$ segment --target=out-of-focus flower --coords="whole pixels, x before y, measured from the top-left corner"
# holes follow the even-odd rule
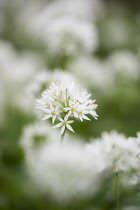
[[[99,152],[101,155],[105,163],[106,167],[114,172],[130,172],[134,170],[139,170],[140,166],[140,160],[138,156],[140,152],[140,148],[137,143],[134,139],[127,139],[125,136],[114,131],[115,132],[108,133],[104,132],[101,137],[102,138],[94,140],[90,145],[89,143],[89,150],[93,152],[93,154],[95,150]]]
[[[64,81],[66,82],[56,83],[52,83],[49,88],[42,93],[42,97],[40,100],[36,100],[38,105],[37,104],[37,108],[41,109],[44,113],[46,113],[43,119],[52,118],[53,122],[58,119],[58,120],[62,121],[55,127],[62,126],[61,135],[64,131],[65,127],[72,131],[73,131],[69,124],[70,123],[73,121],[68,121],[68,117],[78,118],[82,121],[83,119],[90,120],[86,115],[91,114],[96,120],[98,116],[96,113],[95,109],[97,108],[97,104],[95,104],[95,100],[91,100],[90,98],[91,94],[88,94],[86,90],[84,90],[80,91],[74,84],[75,83],[71,83]]]
[[[108,89],[112,83],[113,79],[112,78],[113,75],[111,70],[110,72],[106,62],[105,61],[101,61],[90,56],[85,56],[74,60],[70,63],[68,67],[69,71],[74,73],[79,79],[81,81],[88,87],[90,88],[94,87],[98,87],[100,89],[104,90],[108,90]]]
[[[67,71],[63,71],[59,69],[55,69],[54,71],[45,70],[40,72],[33,76],[32,80],[28,86],[27,89],[27,94],[28,94],[30,99],[32,98],[34,99],[38,97],[39,97],[42,92],[43,91],[49,87],[52,82],[56,82],[67,81],[71,82],[73,81],[81,86],[80,85],[74,74],[71,73]]]
[[[98,41],[97,42],[97,37],[96,30],[91,23],[67,16],[65,16],[58,19],[53,20],[46,28],[46,29],[43,35],[45,40],[44,40],[49,48],[49,51],[53,53],[60,53],[72,56],[77,55],[83,53],[91,53],[96,48]]]
[[[1,41],[0,44],[0,79],[1,87],[5,96],[4,99],[4,103],[8,105],[6,106],[11,106],[16,107],[22,111],[26,111],[30,110],[30,108],[26,95],[24,91],[25,87],[29,82],[39,67],[40,66],[40,62],[34,54],[30,54],[26,53],[26,54],[21,53],[21,54],[16,52],[16,51],[12,45],[6,42]]]
[[[39,59],[33,54],[27,53],[20,53],[22,54],[17,53],[13,46],[9,43],[0,41],[0,70],[1,68],[0,75],[1,79],[3,80],[10,85],[11,82],[14,86],[14,82],[15,83],[19,85],[25,84],[29,82],[35,72],[36,72],[40,65]]]
[[[22,21],[21,26],[24,22],[24,27],[28,27],[27,31],[30,31],[32,35],[38,38],[42,42],[46,45],[47,51],[49,54],[58,56],[62,55],[71,56],[75,56],[79,54],[91,53],[97,48],[98,42],[97,31],[95,25],[92,21],[95,14],[99,7],[97,6],[99,1],[83,0],[79,1],[79,0],[74,1],[64,0],[59,0],[61,1],[52,2],[48,4],[45,8],[36,10],[33,14],[30,10],[24,13],[23,11],[23,18],[19,17]],[[34,15],[30,18],[30,13]]]
[[[36,122],[36,123],[28,125],[24,127],[22,135],[20,139],[20,144],[24,149],[25,152],[28,153],[36,151],[51,143],[56,142],[56,137],[59,138],[58,135],[57,131],[51,132],[51,128],[49,124],[41,122],[43,123]],[[58,139],[57,142],[59,142]]]
[[[128,78],[133,79],[137,79],[140,74],[140,66],[138,57],[129,51],[120,51],[112,54],[109,58],[107,62],[110,69],[111,70],[109,71],[114,73],[114,77],[118,72],[121,75],[123,75]]]
[[[60,148],[60,145],[53,144],[47,145],[49,146],[44,147],[35,154],[35,152],[31,159],[27,157],[28,169],[30,173],[36,182],[40,184],[41,189],[53,196],[54,199],[63,202],[71,201],[73,199],[81,199],[84,197],[88,196],[92,193],[97,189],[97,185],[100,174],[102,171],[100,167],[100,161],[98,161],[98,156],[91,162],[91,157],[86,149],[83,144],[77,143],[72,143],[68,142],[63,144],[62,148]]]

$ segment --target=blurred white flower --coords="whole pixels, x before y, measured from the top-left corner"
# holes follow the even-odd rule
[[[24,87],[28,84],[32,77],[40,66],[40,62],[38,58],[33,54],[25,53],[26,54],[21,53],[17,53],[13,46],[7,42],[2,42],[1,40],[0,45],[0,79],[1,87],[5,96],[4,98],[5,102],[3,102],[9,106],[17,107],[19,109],[23,111],[28,111],[31,109],[30,108],[26,95],[24,91]]]
[[[49,88],[42,93],[42,98],[38,100],[36,100],[38,105],[37,104],[37,108],[41,109],[45,113],[44,120],[49,118],[53,118],[52,121],[53,123],[56,119],[62,121],[56,126],[54,127],[61,127],[62,125],[61,134],[65,131],[65,125],[69,130],[73,131],[69,123],[72,123],[72,121],[68,121],[68,117],[78,118],[82,121],[84,120],[82,119],[91,120],[85,115],[89,114],[92,115],[96,120],[98,116],[95,111],[96,107],[97,109],[97,104],[95,104],[95,100],[91,100],[90,98],[91,94],[88,94],[86,90],[84,90],[80,91],[80,90],[74,83],[70,83],[67,81],[59,83],[60,82],[54,83],[52,83]]]
[[[76,1],[70,0],[56,0],[58,1],[50,2],[40,15],[40,22],[44,23],[46,19],[50,21],[50,20],[55,19],[58,17],[61,17],[66,15],[68,16],[75,17],[79,19],[87,20],[91,20],[101,13],[103,10],[103,5],[101,1],[99,0],[74,0]]]
[[[42,148],[34,157],[28,159],[28,167],[30,173],[33,177],[35,181],[39,183],[42,189],[43,190],[53,196],[53,198],[59,201],[64,202],[70,201],[73,199],[81,199],[88,196],[95,191],[98,185],[99,177],[101,170],[99,166],[100,164],[98,160],[98,157],[91,162],[91,157],[88,153],[83,144],[77,143],[67,143],[62,144],[62,148],[60,148],[60,145],[51,144],[47,146]],[[94,168],[94,170],[91,169]]]
[[[67,71],[63,71],[60,69],[55,69],[54,71],[50,71],[46,69],[46,70],[38,72],[37,74],[33,76],[32,80],[28,86],[26,91],[29,96],[30,100],[31,98],[36,99],[34,98],[39,97],[42,92],[43,91],[47,89],[53,81],[54,82],[68,81],[70,82],[74,81],[76,83],[80,86],[80,85],[74,74],[71,73]]]
[[[46,28],[43,35],[50,52],[55,53],[60,53],[73,56],[76,55],[83,53],[91,53],[97,46],[98,41],[97,40],[97,36],[95,27],[90,23],[85,21],[82,21],[78,19],[67,16],[62,17],[58,19],[58,18],[50,22],[48,26]]]
[[[69,71],[74,73],[79,79],[81,81],[88,87],[92,88],[93,87],[97,87],[103,90],[108,90],[108,87],[109,89],[111,85],[113,80],[112,77],[112,73],[109,69],[105,61],[101,61],[90,56],[83,56],[85,57],[81,57],[72,61],[68,66]]]
[[[4,81],[10,85],[9,83],[15,83],[19,85],[23,84],[23,83],[25,84],[31,79],[33,74],[36,72],[40,65],[40,61],[39,60],[34,54],[26,53],[17,53],[13,46],[10,43],[1,41],[0,44],[0,70],[1,68],[0,75],[1,79],[5,80]]]
[[[139,170],[140,168],[140,159],[138,156],[140,152],[140,148],[137,143],[133,138],[128,138],[128,139],[123,135],[118,133],[114,131],[110,133],[105,132],[103,133],[100,139],[96,139],[88,146],[90,151],[95,152],[95,150],[99,152],[102,157],[107,168],[113,172],[117,172],[121,171],[126,172],[130,172],[134,170]]]
[[[28,29],[25,30],[29,31],[32,36],[35,37],[45,44],[48,49],[48,52],[59,56],[60,54],[70,56],[74,56],[78,54],[89,53],[93,52],[96,48],[98,44],[98,40],[96,27],[92,20],[96,15],[100,4],[97,3],[100,1],[93,0],[95,1],[87,0],[78,0],[74,1],[70,0],[60,0],[49,3],[45,8],[31,9],[34,11],[30,11],[30,9],[25,10],[19,19],[20,19],[19,24]]]
[[[26,153],[28,154],[28,153],[36,151],[51,143],[55,142],[59,142],[58,139],[59,138],[58,135],[57,131],[51,132],[51,128],[49,124],[47,123],[43,123],[35,122],[35,123],[25,126],[22,133],[20,140],[20,144]],[[56,139],[57,136],[57,141]]]
[[[114,74],[119,73],[125,76],[126,77],[133,79],[137,79],[140,74],[140,66],[138,57],[129,51],[119,51],[114,53],[108,58],[108,62],[107,60],[110,69],[110,73],[112,71]]]

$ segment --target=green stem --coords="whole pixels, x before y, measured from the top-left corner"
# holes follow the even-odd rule
[[[116,205],[118,210],[122,210],[120,203],[119,190],[119,184],[118,180],[119,182],[118,177],[119,179],[118,175],[120,175],[118,173],[113,171],[113,176],[114,188],[114,192],[116,201]]]

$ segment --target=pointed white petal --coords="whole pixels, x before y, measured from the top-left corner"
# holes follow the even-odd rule
[[[73,112],[74,116],[74,117],[78,118],[78,114],[75,112]]]
[[[53,112],[54,110],[54,106],[53,108],[51,101],[50,103],[50,107]]]
[[[49,117],[53,117],[50,115],[45,116],[42,120],[45,120],[51,118]]]
[[[56,119],[56,116],[54,116],[53,115],[52,120],[53,125]]]
[[[67,115],[69,117],[72,113],[72,111],[69,111]]]
[[[58,118],[62,123],[64,120],[62,118],[58,117]]]
[[[63,109],[65,110],[63,111],[66,111],[71,110],[69,109],[71,108],[67,107]]]
[[[53,128],[57,128],[62,126],[62,123],[58,123],[58,124],[52,127]]]
[[[66,122],[69,124],[70,124],[74,122],[74,120],[71,120]]]
[[[79,118],[83,123],[83,120],[81,116],[79,116]]]
[[[84,117],[82,118],[90,121],[90,119],[85,115],[81,116]]]
[[[65,125],[63,125],[61,129],[61,136],[63,134],[65,129]]]
[[[64,118],[64,121],[67,121],[68,120],[68,116],[67,114]]]
[[[68,129],[73,132],[74,132],[73,128],[68,124],[66,124],[67,129]]]

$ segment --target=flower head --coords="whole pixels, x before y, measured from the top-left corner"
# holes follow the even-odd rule
[[[95,100],[91,100],[90,98],[91,94],[88,94],[86,90],[84,90],[80,91],[79,89],[73,82],[71,83],[67,81],[68,82],[61,82],[51,83],[50,87],[42,93],[42,98],[39,100],[37,100],[37,108],[41,109],[45,114],[43,120],[45,120],[49,118],[52,118],[52,124],[56,121],[60,122],[52,128],[62,127],[61,128],[61,136],[64,132],[66,128],[73,132],[74,132],[70,124],[74,122],[74,120],[69,120],[70,117],[75,118],[79,118],[82,122],[84,118],[86,120],[91,120],[86,116],[88,115],[92,115],[96,120],[98,116],[95,110],[97,107],[96,103],[95,105]]]
[[[67,114],[64,118],[64,121],[63,119],[59,117],[60,123],[59,123],[52,128],[62,127],[61,130],[61,135],[64,133],[65,129],[66,128],[73,132],[74,132],[74,131],[70,125],[68,125],[74,122],[73,120],[68,121],[68,116]]]

